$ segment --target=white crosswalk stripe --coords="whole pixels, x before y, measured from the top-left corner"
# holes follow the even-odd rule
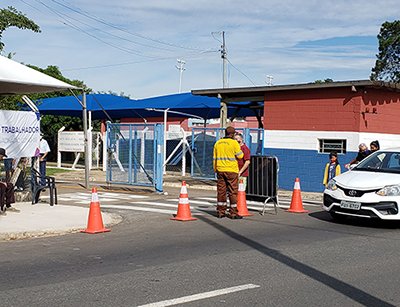
[[[101,208],[127,210],[131,210],[172,215],[177,213],[179,198],[152,199],[154,196],[107,192],[98,192]],[[192,215],[201,215],[205,212],[214,212],[217,203],[216,201],[216,197],[189,197],[189,203]],[[91,200],[91,192],[80,192],[78,193],[68,193],[60,195],[58,199],[61,204],[72,204],[89,205]],[[265,203],[247,200],[247,208],[252,211],[262,212]],[[290,206],[291,199],[289,197],[283,198],[282,196],[279,200],[279,208],[288,209]],[[303,201],[303,206],[319,207],[322,205],[317,201]],[[267,210],[273,210],[274,205],[271,201],[265,205]]]

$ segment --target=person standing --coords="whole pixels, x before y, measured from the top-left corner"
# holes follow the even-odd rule
[[[12,203],[15,203],[14,187],[12,183],[5,181],[0,181],[0,215],[6,215],[6,210],[12,211],[15,212],[19,212],[19,210],[11,206]],[[0,148],[0,161],[4,162],[4,158],[7,158],[6,151],[4,148]]]
[[[40,183],[43,187],[46,183],[46,179],[45,181],[46,173],[46,168],[47,156],[50,151],[50,148],[47,141],[43,138],[43,133],[41,133],[40,136],[40,143],[39,147],[40,151],[39,164],[39,170],[41,178],[40,179]]]
[[[337,153],[338,152],[334,151],[329,154],[330,162],[327,163],[325,167],[323,182],[324,185],[327,186],[328,182],[333,178],[341,174],[341,168],[337,157]]]
[[[250,150],[246,144],[244,143],[243,136],[241,133],[236,133],[234,139],[239,143],[241,151],[243,152],[243,158],[238,160],[239,174],[238,172],[239,179],[239,183],[241,179],[242,180],[244,185],[244,189],[246,190],[247,182],[247,178],[249,174],[249,170],[248,170],[250,163],[250,158],[251,154]]]
[[[380,150],[380,145],[378,140],[374,140],[376,141],[372,141],[370,144],[370,150],[372,154],[374,152]]]
[[[217,217],[220,218],[224,217],[228,208],[227,203],[227,192],[228,194],[230,203],[230,207],[228,211],[228,217],[234,219],[238,219],[242,218],[238,214],[237,205],[238,183],[238,177],[239,169],[237,159],[243,158],[243,154],[241,150],[238,142],[234,140],[235,128],[230,126],[225,129],[225,137],[217,141],[214,146],[213,155],[213,166],[214,170],[217,174]]]

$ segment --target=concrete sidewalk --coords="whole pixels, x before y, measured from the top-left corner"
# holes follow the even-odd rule
[[[87,227],[89,207],[84,207],[59,205],[51,206],[48,204],[40,203],[34,206],[29,202],[20,202],[12,205],[21,212],[16,212],[8,211],[6,216],[0,215],[0,240],[12,240],[33,237],[57,235],[79,231]],[[102,212],[103,223],[108,226],[119,223],[122,219],[119,215]]]

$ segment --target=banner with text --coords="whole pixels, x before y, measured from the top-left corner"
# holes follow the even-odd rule
[[[32,157],[39,154],[40,132],[40,115],[33,112],[19,111],[0,110],[0,147],[5,148],[7,156],[10,158]]]

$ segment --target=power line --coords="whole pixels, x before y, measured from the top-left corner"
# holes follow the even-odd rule
[[[151,59],[138,61],[134,61],[119,63],[110,64],[102,65],[89,66],[85,67],[80,67],[63,69],[63,71],[74,71],[81,70],[96,69],[112,67],[119,66],[123,66],[127,65],[138,64],[157,61],[168,60],[172,59],[177,57],[170,56],[172,57],[159,58],[155,59]],[[201,58],[206,52],[205,53],[197,54],[197,56],[192,57],[188,57],[192,60],[194,59]],[[215,52],[219,52],[217,51],[212,51]],[[187,55],[185,58],[188,58]],[[211,53],[211,50],[210,52],[207,53]]]
[[[64,25],[68,26],[91,37],[101,42],[119,50],[132,54],[134,54],[140,56],[150,58],[154,58],[156,57],[144,55],[139,51],[131,49],[121,47],[108,42],[84,30],[67,19],[67,18],[63,17],[63,14],[52,8],[47,5],[40,0],[34,0],[37,2],[41,4],[65,21],[65,22],[61,21]]]
[[[86,17],[113,28],[118,30],[129,34],[140,38],[154,42],[172,47],[190,50],[203,51],[209,51],[202,49],[198,48],[179,45],[159,40],[160,39],[153,39],[153,38],[129,31],[109,23],[98,17],[92,15],[80,9],[79,10],[75,9],[56,0],[50,0],[53,2],[68,9]]]
[[[245,77],[255,86],[257,85],[244,73],[231,63],[229,59],[227,59],[227,60],[232,67]]]

